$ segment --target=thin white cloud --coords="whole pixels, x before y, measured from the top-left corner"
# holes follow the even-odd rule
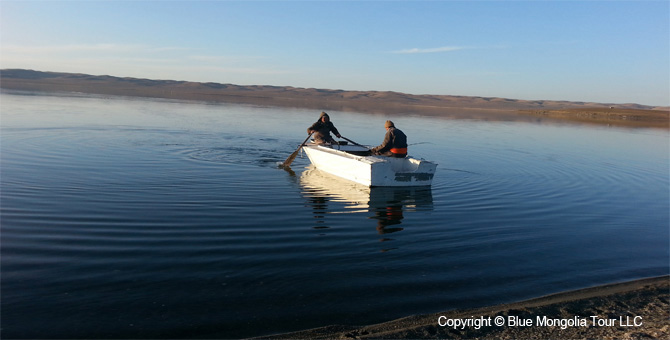
[[[81,44],[1,44],[2,68],[22,68],[49,71],[112,75],[159,79],[187,79],[195,81],[236,82],[248,83],[265,82],[269,79],[296,74],[298,71],[275,65],[270,57],[262,56],[236,55],[222,55],[203,53],[202,49],[151,45],[147,44],[131,44],[109,43]]]
[[[407,54],[438,53],[451,52],[460,50],[467,49],[467,47],[455,46],[443,46],[445,47],[429,48],[416,48],[394,51],[391,53],[398,54]]]
[[[157,77],[162,79],[171,77],[166,74],[166,70],[173,74],[172,78],[189,79],[188,74],[201,74],[199,78],[212,80],[214,76],[218,75],[220,79],[225,79],[229,76],[277,76],[295,74],[296,71],[270,65],[259,65],[256,61],[266,59],[265,57],[223,56],[185,56],[180,53],[176,55],[166,54],[144,53],[153,47],[145,47],[138,48],[133,45],[126,45],[125,52],[119,52],[120,45],[111,46],[75,45],[61,45],[44,47],[30,46],[2,46],[2,68],[23,68],[50,71],[98,74],[112,74],[122,76],[132,76],[146,78]]]
[[[97,43],[99,44],[75,44],[53,45],[30,46],[20,45],[3,45],[1,50],[5,53],[20,53],[24,54],[39,53],[65,53],[80,52],[129,53],[135,53],[146,52],[150,53],[171,51],[184,50],[184,48],[174,47],[157,47],[145,45],[134,44]]]
[[[80,44],[68,44],[64,45],[31,46],[11,45],[6,45],[2,47],[4,53],[24,53],[28,54],[35,53],[50,53],[73,52],[79,52],[86,51],[93,52],[126,51],[135,50],[139,47],[132,45],[104,44],[92,44],[88,45]]]

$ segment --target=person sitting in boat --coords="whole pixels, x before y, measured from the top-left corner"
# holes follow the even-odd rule
[[[385,127],[387,131],[384,139],[381,145],[371,149],[372,154],[377,155],[401,158],[407,157],[407,137],[403,132],[395,127],[393,122],[388,119],[385,123]]]
[[[338,142],[334,140],[330,134],[332,131],[338,138],[342,138],[338,131],[330,120],[329,116],[326,112],[322,112],[318,121],[308,128],[307,131],[308,134],[313,134],[314,141],[318,144],[337,144]]]

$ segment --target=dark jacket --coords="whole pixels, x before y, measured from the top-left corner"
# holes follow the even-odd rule
[[[308,134],[312,130],[317,131],[313,135],[313,137],[317,143],[330,142],[335,142],[335,141],[330,134],[332,131],[336,136],[340,134],[332,122],[329,121],[325,123],[320,120],[308,128]]]
[[[382,154],[404,156],[407,154],[407,138],[405,134],[400,130],[394,127],[390,127],[387,132],[383,141],[382,144],[370,150],[374,153],[378,154]],[[395,148],[395,151],[402,151],[404,148],[404,152],[395,153],[390,151]]]

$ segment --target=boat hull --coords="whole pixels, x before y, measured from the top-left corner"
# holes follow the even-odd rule
[[[360,155],[366,148],[352,145],[338,146],[339,145],[329,146],[309,144],[304,147],[305,153],[316,168],[342,178],[370,187],[431,186],[437,165],[429,161],[417,159],[410,157],[398,158],[379,156],[366,156]]]

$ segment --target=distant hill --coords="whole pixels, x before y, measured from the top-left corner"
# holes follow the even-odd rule
[[[654,110],[669,111],[668,107],[660,108],[637,104],[624,104],[539,100],[530,101],[490,97],[435,95],[417,95],[386,91],[355,91],[275,86],[253,85],[244,86],[240,85],[169,80],[157,80],[101,75],[49,72],[20,69],[2,69],[0,73],[0,88],[27,91],[58,92],[73,92],[108,95],[133,96],[174,99],[306,108],[318,110],[333,110],[396,114],[414,114],[460,118],[467,118],[501,120],[514,120],[530,116],[534,119],[549,118],[555,110],[561,111],[561,119],[565,119],[567,111],[583,109],[627,110],[627,115],[614,116],[607,119],[625,120],[632,116],[630,110]],[[616,111],[609,111],[610,116]]]

